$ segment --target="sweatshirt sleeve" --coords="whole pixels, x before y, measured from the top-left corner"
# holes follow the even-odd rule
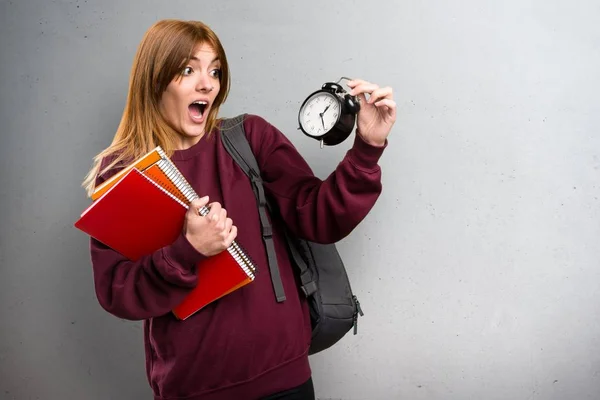
[[[182,232],[173,243],[135,261],[130,260],[93,238],[89,238],[95,290],[98,301],[105,310],[118,317],[130,320],[140,320],[163,315],[168,313],[185,298],[188,293],[195,287],[197,281],[196,266],[204,257],[189,242]],[[104,179],[98,178],[97,183],[101,183]]]
[[[295,234],[308,240],[320,243],[332,243],[340,240],[349,234],[366,216],[372,208],[382,191],[381,172],[378,162],[387,144],[382,147],[371,146],[355,135],[353,146],[348,151],[332,173],[324,181],[316,177],[307,163],[283,133],[260,117],[250,116],[246,119],[245,128],[250,142],[260,168],[266,191],[275,199],[281,216],[286,224]]]

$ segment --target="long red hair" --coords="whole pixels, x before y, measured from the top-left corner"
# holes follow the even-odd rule
[[[220,89],[207,118],[205,131],[208,135],[218,123],[217,117],[220,107],[225,101],[229,92],[230,84],[229,69],[225,52],[218,37],[208,26],[201,22],[168,19],[156,22],[145,34],[139,46],[131,69],[128,93],[125,108],[119,125],[111,144],[104,150],[95,156],[93,164],[82,185],[89,196],[94,192],[96,177],[121,163],[133,160],[145,154],[157,146],[161,146],[169,156],[175,148],[176,139],[179,135],[166,121],[159,110],[159,106],[162,95],[171,81],[179,76],[192,57],[196,48],[202,44],[209,44],[218,56],[221,64]],[[110,156],[111,162],[101,169],[102,160]]]

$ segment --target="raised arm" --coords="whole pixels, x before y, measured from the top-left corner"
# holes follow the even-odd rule
[[[276,128],[259,117],[251,116],[246,120],[245,127],[250,142],[257,159],[267,191],[276,201],[282,217],[289,228],[302,238],[321,243],[329,243],[337,241],[349,234],[368,213],[381,193],[381,171],[378,162],[387,144],[387,139],[396,117],[396,108],[390,88],[382,88],[364,81],[352,81],[348,84],[352,89],[351,94],[359,96],[361,107],[358,117],[357,132],[353,146],[346,154],[335,170],[324,180],[317,178],[308,165],[289,140]]]

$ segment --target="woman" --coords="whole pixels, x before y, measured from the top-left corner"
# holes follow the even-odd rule
[[[283,223],[304,239],[325,243],[338,241],[349,234],[371,209],[381,191],[381,173],[377,164],[396,116],[396,109],[391,90],[360,80],[350,81],[351,94],[358,95],[362,105],[353,146],[332,174],[324,182],[315,177],[307,164],[284,135],[261,117],[251,115],[246,118],[244,127],[264,179],[266,192],[277,202],[281,216],[273,215],[274,239],[286,301],[278,303],[273,295],[254,197],[249,181],[223,147],[217,134],[219,109],[229,92],[229,73],[226,55],[218,38],[210,28],[199,22],[164,20],[153,25],[144,36],[134,60],[125,110],[112,144],[97,156],[84,184],[89,193],[126,164],[157,146],[162,147],[198,193],[205,196],[190,206],[180,237],[171,244],[134,262],[91,238],[91,251],[96,295],[102,307],[115,316],[131,320],[144,320],[147,377],[156,399],[200,400],[259,399],[314,399],[308,355],[311,329],[307,305],[297,286],[282,236]],[[196,285],[195,267],[199,261],[226,249],[235,238],[255,262],[259,271],[254,282],[216,301],[184,321],[177,320],[170,312]],[[208,217],[200,216],[197,211],[203,205],[211,206]]]

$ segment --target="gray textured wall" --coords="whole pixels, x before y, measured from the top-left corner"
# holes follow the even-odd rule
[[[338,346],[312,359],[318,398],[355,400],[600,399],[600,255],[599,174],[600,6],[596,0],[488,0],[397,2],[302,2],[77,1],[1,0],[0,5],[0,202],[0,399],[144,399],[151,395],[145,379],[140,324],[121,321],[103,312],[95,300],[86,237],[71,226],[88,201],[79,185],[94,155],[110,142],[123,109],[131,59],[144,31],[157,19],[170,17],[204,20],[221,36],[232,64],[233,88],[224,114],[259,113],[287,133],[321,177],[336,165],[349,143],[323,150],[296,131],[297,110],[305,96],[325,82],[347,74],[394,86],[400,114],[382,162],[385,193],[365,222],[339,246],[367,315],[360,322],[360,335],[346,337]]]

